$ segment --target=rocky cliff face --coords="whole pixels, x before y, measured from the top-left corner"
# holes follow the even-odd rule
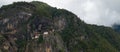
[[[34,1],[29,3],[25,2],[19,2],[8,5],[1,7],[0,12],[0,52],[119,52],[120,50],[120,46],[119,48],[120,42],[119,43],[120,38],[120,35],[110,28],[101,26],[90,25],[86,24],[80,20],[77,16],[70,12],[66,10],[62,9],[57,9],[50,6],[46,4],[41,2]]]
[[[59,19],[59,17],[56,17],[56,19],[49,19],[48,17],[40,15],[35,13],[36,7],[36,6],[32,5],[34,4],[23,2],[17,2],[19,3],[15,3],[7,6],[3,6],[0,11],[1,16],[0,23],[0,29],[1,43],[0,47],[1,47],[0,51],[5,52],[59,52],[61,50],[67,51],[63,43],[63,41],[59,35],[54,31],[58,31],[62,30],[65,25],[64,20],[65,19]],[[57,28],[54,28],[55,27]]]

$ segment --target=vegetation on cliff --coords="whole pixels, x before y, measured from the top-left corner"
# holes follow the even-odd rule
[[[52,7],[45,3],[36,1],[34,1],[29,3],[27,2],[16,2],[12,4],[3,6],[0,9],[0,51],[5,52],[50,52],[48,51],[55,52],[119,52],[120,50],[120,34],[114,31],[112,28],[108,27],[93,25],[87,24],[82,21],[74,14],[64,9],[58,9],[54,7]]]

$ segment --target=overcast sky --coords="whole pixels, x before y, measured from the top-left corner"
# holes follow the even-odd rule
[[[54,7],[67,9],[67,10],[71,11],[77,15],[80,19],[85,21],[86,23],[91,24],[95,24],[99,25],[110,26],[115,23],[116,23],[120,24],[120,0],[35,0],[33,1],[41,1],[46,3]],[[28,2],[32,1],[34,0],[32,0],[1,0],[0,2],[0,6],[12,3],[12,2],[21,1],[30,1]]]

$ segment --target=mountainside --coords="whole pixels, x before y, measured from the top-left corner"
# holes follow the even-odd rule
[[[16,2],[12,4],[3,6],[0,9],[0,52],[120,52],[120,34],[116,32],[111,28],[109,27],[99,26],[87,24],[82,21],[74,14],[64,9],[59,9],[52,7],[45,3],[36,1],[32,1],[34,2]]]

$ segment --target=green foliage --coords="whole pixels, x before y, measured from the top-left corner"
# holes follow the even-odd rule
[[[0,34],[0,45],[2,45],[2,42],[3,44],[5,37],[4,39],[3,35]]]
[[[41,16],[52,17],[50,15],[50,11],[51,7],[45,3],[41,2],[34,1],[32,2],[31,3],[36,6],[36,14],[40,15]]]
[[[26,43],[26,41],[24,40],[17,40],[16,42],[20,47],[24,47]]]
[[[112,29],[108,27],[92,25],[86,24],[78,18],[77,17],[76,15],[71,12],[68,11],[64,9],[57,9],[50,6],[45,3],[36,1],[34,1],[30,3],[24,2],[19,2],[12,4],[4,6],[0,9],[0,16],[3,17],[9,16],[7,12],[7,16],[6,13],[1,14],[3,13],[1,12],[8,11],[9,13],[9,9],[15,9],[16,12],[18,12],[18,10],[23,11],[34,11],[32,15],[33,15],[29,20],[21,24],[20,25],[21,28],[20,29],[21,31],[19,33],[25,34],[24,37],[27,33],[27,24],[31,24],[31,31],[36,29],[35,28],[35,27],[32,22],[37,18],[38,20],[37,16],[41,17],[40,19],[42,19],[42,17],[47,17],[47,19],[53,20],[53,22],[55,18],[56,20],[56,17],[60,18],[60,17],[65,19],[66,20],[65,23],[65,28],[61,31],[59,33],[62,38],[62,39],[64,42],[65,47],[69,50],[67,51],[73,52],[77,52],[81,51],[88,52],[119,52],[120,50],[120,34],[119,34]],[[27,41],[28,40],[24,39],[20,40],[22,39],[18,40],[17,39],[16,43],[20,49],[18,49],[22,51],[20,52],[22,52],[23,48],[25,48]],[[40,35],[38,39],[38,43],[42,43],[44,41],[43,39],[43,35]],[[3,44],[1,43],[3,39],[1,36],[0,39],[0,44]],[[64,48],[62,51],[62,49],[58,52],[64,52]],[[47,26],[46,26],[47,29],[51,27]],[[82,37],[83,35],[83,39]]]
[[[66,12],[60,12],[63,13],[62,16],[64,16],[67,20],[66,26],[67,25],[65,29],[63,31],[62,29],[61,35],[63,39],[63,42],[64,40],[66,46],[70,49],[71,52],[76,52],[80,51],[80,49],[87,52],[118,52],[118,50],[120,50],[119,48],[120,42],[118,42],[120,39],[120,38],[119,34],[115,32],[115,31],[110,28],[101,26],[92,25],[86,24],[77,18],[75,17],[77,16],[72,15],[64,14]],[[85,39],[84,40],[80,40],[81,36],[85,36]],[[77,42],[76,44],[74,43]]]
[[[76,15],[64,9],[59,9],[53,8],[45,3],[39,2],[34,2],[36,1],[30,3],[34,5],[35,5],[36,9],[35,10],[35,15],[38,15],[44,17],[42,16],[49,17],[49,19],[54,19],[52,20],[56,19],[52,17],[61,17],[61,16],[66,19],[66,25],[64,29],[64,31],[63,29],[60,33],[62,38],[64,42],[64,43],[69,50],[69,51],[74,52],[84,51],[87,52],[116,52],[120,51],[120,46],[119,48],[120,42],[119,43],[120,37],[120,35],[110,28],[101,26],[98,26],[86,24],[83,22],[78,18],[77,17]],[[42,43],[43,41],[43,36],[41,35],[38,40],[38,43]],[[81,36],[82,36],[86,37],[82,40],[81,41]]]
[[[38,43],[42,43],[43,41],[43,35],[40,35],[38,39]]]

